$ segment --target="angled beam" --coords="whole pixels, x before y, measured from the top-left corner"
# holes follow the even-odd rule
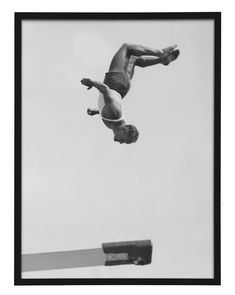
[[[145,265],[151,263],[152,251],[152,244],[150,240],[143,241],[120,242],[110,243],[103,243],[101,248],[81,250],[64,251],[56,252],[39,253],[31,254],[26,254],[22,255],[22,272],[33,271],[37,271],[58,269],[73,268],[84,267],[99,266],[103,265],[108,266],[126,264]]]
[[[35,271],[48,270],[69,268],[86,267],[104,265],[106,260],[106,256],[100,248],[95,249],[78,250],[55,252],[28,254],[22,255],[22,272],[29,271]]]

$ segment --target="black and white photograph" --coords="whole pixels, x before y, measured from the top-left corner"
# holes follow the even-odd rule
[[[15,284],[172,284],[220,284],[220,41],[220,12],[202,13],[15,13],[15,190]]]

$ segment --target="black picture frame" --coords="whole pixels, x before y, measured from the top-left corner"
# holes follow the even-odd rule
[[[14,226],[15,227],[14,236],[15,243],[14,248],[14,284],[17,285],[221,285],[221,245],[220,188],[220,156],[221,134],[221,12],[205,12],[149,13],[53,13],[39,12],[35,13],[23,12],[16,12],[15,15],[15,190],[14,211],[15,215]],[[22,121],[21,74],[22,67],[21,58],[22,51],[21,46],[22,21],[27,20],[82,20],[80,19],[91,20],[181,20],[214,20],[214,278],[210,279],[198,278],[173,278],[160,278],[136,279],[132,278],[124,279],[83,279],[21,279],[21,244],[22,240],[21,235],[22,208],[21,204],[22,198],[21,193],[22,185],[21,187],[22,176],[21,172],[22,166],[21,148],[22,144]]]

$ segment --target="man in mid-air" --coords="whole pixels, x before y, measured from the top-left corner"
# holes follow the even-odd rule
[[[88,90],[95,86],[100,92],[98,100],[98,109],[92,109],[90,108],[87,110],[88,114],[92,116],[99,113],[105,125],[113,131],[114,135],[114,140],[121,144],[124,143],[129,144],[137,141],[139,133],[135,126],[126,124],[122,111],[122,100],[126,95],[130,88],[135,66],[142,67],[146,67],[158,64],[168,65],[178,57],[180,52],[175,49],[177,45],[169,47],[162,50],[157,50],[142,46],[124,43],[113,58],[108,71],[105,76],[104,82],[103,83],[86,78],[81,79],[82,84],[88,87]]]

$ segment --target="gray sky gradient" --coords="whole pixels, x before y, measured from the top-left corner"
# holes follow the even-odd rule
[[[22,186],[23,214],[23,254],[42,252],[97,248],[104,242],[151,239],[153,246],[152,264],[143,267],[133,266],[99,267],[26,273],[22,277],[104,278],[128,277],[179,278],[195,277],[212,278],[213,272],[213,21],[43,21],[23,21],[23,155]],[[179,59],[167,67],[160,65],[136,69],[131,90],[122,102],[127,122],[136,125],[140,133],[138,143],[130,145],[120,145],[114,142],[112,133],[104,126],[99,117],[87,117],[86,108],[97,105],[98,92],[94,90],[87,91],[80,83],[81,78],[86,77],[102,81],[114,54],[124,41],[160,49],[177,43],[181,53]]]

